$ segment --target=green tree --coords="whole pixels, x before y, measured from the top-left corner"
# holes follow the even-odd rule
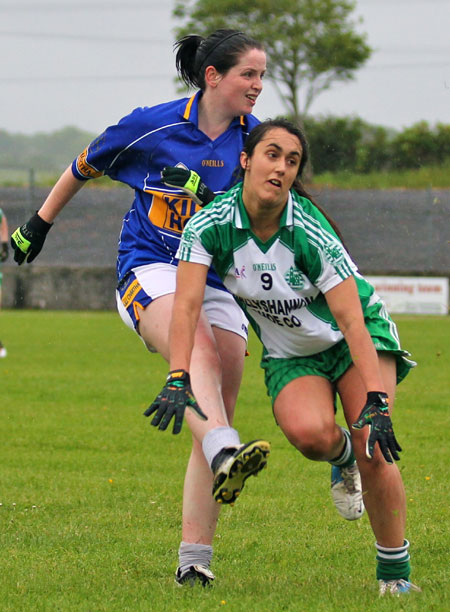
[[[358,152],[362,138],[364,123],[360,118],[335,117],[330,116],[318,119],[310,117],[304,117],[304,127],[306,132],[315,173],[340,171],[346,169],[354,170],[357,164]]]
[[[421,121],[405,129],[395,137],[391,145],[392,164],[394,168],[417,168],[442,162],[443,158],[441,154],[442,143],[439,143],[436,132],[426,121]],[[445,132],[441,131],[441,136]]]
[[[390,148],[394,130],[380,126],[364,123],[362,129],[362,136],[360,144],[358,146],[358,153],[356,163],[356,167],[351,169],[361,173],[367,173],[381,171],[388,169],[391,164],[391,155]]]
[[[334,82],[352,80],[355,71],[369,58],[372,50],[366,43],[366,36],[355,31],[356,22],[351,19],[351,14],[355,7],[355,2],[343,0],[225,0],[176,0],[173,17],[184,21],[175,31],[177,38],[192,33],[206,36],[219,27],[243,30],[249,35],[264,43],[268,58],[268,78],[273,82],[288,115],[301,123],[301,117],[307,113],[314,99],[322,92],[330,88]]]

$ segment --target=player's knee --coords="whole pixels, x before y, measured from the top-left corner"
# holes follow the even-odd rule
[[[316,431],[304,429],[301,430],[291,431],[287,436],[290,442],[308,459],[319,461],[329,459],[331,450],[333,447],[333,439],[331,432],[323,431]]]

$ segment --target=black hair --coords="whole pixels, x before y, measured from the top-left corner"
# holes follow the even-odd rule
[[[343,237],[337,224],[329,215],[311,196],[305,189],[301,179],[303,171],[309,159],[309,148],[306,136],[301,128],[285,118],[267,119],[252,129],[245,142],[243,150],[250,159],[256,146],[263,138],[268,131],[277,128],[282,128],[299,139],[302,149],[302,153],[298,171],[292,187],[299,195],[308,199],[325,217],[345,247]],[[245,174],[245,170],[241,168],[240,173],[242,179]]]
[[[205,81],[205,69],[212,64],[220,74],[225,74],[238,63],[240,56],[246,51],[254,48],[264,50],[263,44],[240,31],[228,29],[218,29],[206,38],[196,35],[189,35],[182,38],[173,45],[176,50],[176,69],[181,80],[188,86],[204,90],[206,86]]]

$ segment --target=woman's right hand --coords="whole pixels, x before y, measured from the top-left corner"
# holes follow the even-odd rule
[[[15,230],[11,237],[11,243],[14,253],[14,259],[20,266],[26,259],[27,263],[31,263],[37,256],[40,252],[44,243],[48,232],[52,226],[52,223],[48,223],[41,218],[36,212],[25,224]]]

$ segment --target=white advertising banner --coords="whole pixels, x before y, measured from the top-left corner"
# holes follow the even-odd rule
[[[375,287],[375,292],[385,301],[389,313],[448,315],[449,285],[448,278],[442,277],[402,277],[366,276],[367,280]]]

